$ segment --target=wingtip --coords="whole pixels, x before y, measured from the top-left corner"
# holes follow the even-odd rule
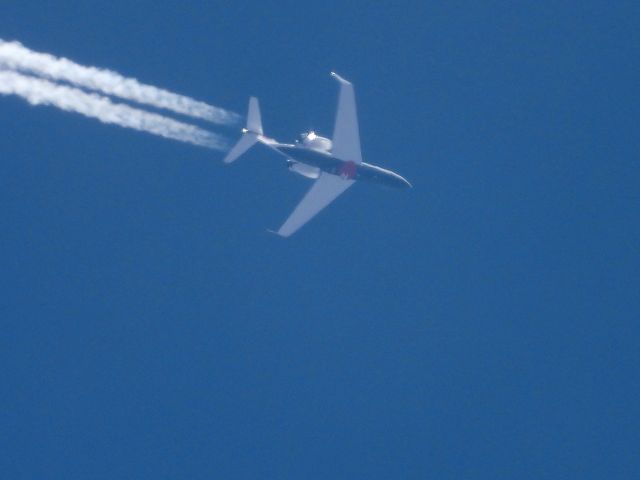
[[[284,236],[277,231],[270,229],[266,229],[267,232],[271,234],[273,234],[281,238],[285,238],[285,236]]]

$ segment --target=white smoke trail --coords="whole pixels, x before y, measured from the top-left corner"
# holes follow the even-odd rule
[[[150,133],[161,136],[218,150],[225,150],[228,146],[223,138],[209,131],[154,113],[147,112],[127,105],[115,103],[108,98],[67,86],[55,84],[46,80],[35,78],[11,71],[0,70],[0,94],[7,95],[11,94],[20,96],[33,105],[51,105],[66,111],[74,112],[97,119],[103,122]]]
[[[135,79],[125,77],[113,71],[83,66],[65,58],[59,58],[49,54],[32,51],[18,42],[8,42],[0,39],[0,68],[10,69],[33,74],[54,80],[63,81],[85,88],[139,103],[202,119],[219,124],[236,124],[240,119],[239,115],[211,105],[149,85],[142,84]]]

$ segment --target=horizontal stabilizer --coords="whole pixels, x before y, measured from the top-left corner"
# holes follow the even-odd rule
[[[224,163],[230,164],[236,160],[256,143],[258,142],[258,135],[251,133],[245,133],[236,144],[228,153],[224,159]]]
[[[224,159],[225,164],[231,163],[238,159],[243,154],[262,138],[263,132],[260,112],[258,99],[255,97],[250,97],[247,118],[246,128],[243,129],[243,135],[233,148],[228,153]]]

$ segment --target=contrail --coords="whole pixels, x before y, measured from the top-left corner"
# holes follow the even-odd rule
[[[115,72],[109,70],[83,66],[65,58],[56,57],[50,54],[35,52],[25,47],[19,42],[8,42],[0,39],[0,68],[15,70],[44,77],[49,79],[68,82],[74,85],[135,102],[206,120],[214,123],[227,125],[237,123],[240,118],[238,114],[180,95],[152,86],[143,84],[132,78],[127,78]]]
[[[66,111],[74,112],[97,119],[104,123],[115,124],[120,126],[150,133],[164,137],[217,150],[224,150],[228,148],[223,138],[209,131],[154,113],[147,112],[127,105],[112,102],[109,98],[93,93],[88,93],[76,88],[57,84],[41,79],[24,75],[11,71],[0,70],[0,94],[7,95],[11,94],[20,96],[33,105],[51,105]]]

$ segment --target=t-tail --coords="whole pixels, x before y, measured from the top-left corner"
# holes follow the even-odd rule
[[[224,163],[231,163],[235,161],[255,144],[263,138],[263,132],[260,112],[258,99],[255,97],[250,97],[248,110],[246,127],[242,129],[243,136],[240,139],[228,153],[224,159]]]

